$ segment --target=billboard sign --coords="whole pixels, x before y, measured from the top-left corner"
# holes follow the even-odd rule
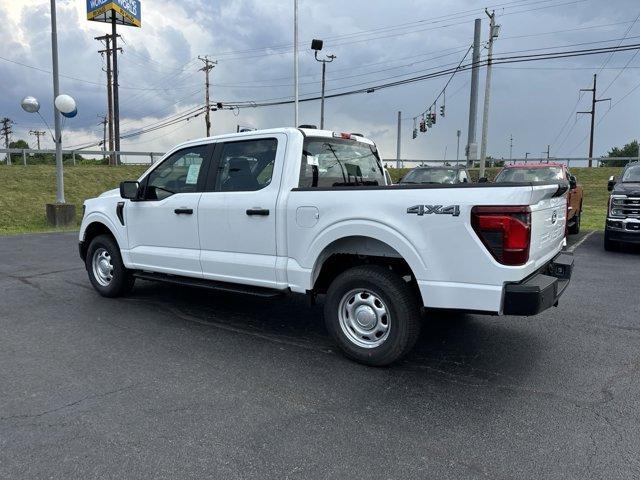
[[[87,12],[87,19],[93,21],[108,23],[112,23],[114,17],[117,24],[139,27],[141,26],[141,5],[140,0],[86,0]]]

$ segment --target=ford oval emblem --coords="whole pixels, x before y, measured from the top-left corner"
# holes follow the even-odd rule
[[[557,222],[557,211],[554,211],[551,218],[551,223],[554,224]]]

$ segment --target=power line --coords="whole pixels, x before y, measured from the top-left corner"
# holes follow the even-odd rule
[[[608,114],[618,105],[623,102],[623,101],[637,90],[640,89],[640,83],[636,85],[624,95],[609,107],[608,111],[607,109],[598,120],[595,126],[599,126]],[[588,138],[589,134],[587,134],[570,150],[569,154],[572,154],[577,148],[581,146],[584,141]]]
[[[640,49],[640,44],[630,44],[613,47],[606,47],[535,54],[499,57],[493,59],[494,65],[526,62],[604,54],[614,51],[625,51],[636,50]],[[446,76],[458,71],[468,70],[474,67],[473,62],[464,65],[396,81],[326,95],[326,98],[335,98],[363,93],[371,93],[384,89]],[[119,138],[127,138],[150,132],[182,121],[186,121],[203,113],[206,107],[201,106],[194,109],[178,113],[168,118],[142,127],[138,130],[124,134]],[[295,101],[285,96],[284,99],[269,99],[257,101],[217,102],[224,108],[233,109],[266,107],[291,104]],[[321,98],[317,96],[301,98],[300,102],[316,101]],[[486,64],[486,59],[479,61],[477,67]]]
[[[46,131],[34,130],[29,130],[29,135],[33,135],[36,136],[37,140],[37,149],[40,150],[40,137],[46,135]]]
[[[640,17],[640,12],[635,18],[633,22],[629,26],[626,31],[622,38],[620,40],[620,44],[619,42],[618,46],[624,41],[631,30]],[[611,53],[605,60],[600,68],[596,74],[597,74],[601,73],[603,68],[606,66],[613,56],[615,52],[611,52]]]
[[[458,73],[459,69],[462,65],[462,64],[466,59],[470,51],[472,50],[473,46],[469,46],[465,54],[458,64],[458,65],[442,89],[438,94],[433,102],[421,113],[413,117],[414,122],[418,117],[423,116],[428,112],[430,112],[437,103],[440,98],[445,95],[446,89],[449,85],[453,79],[456,73]]]

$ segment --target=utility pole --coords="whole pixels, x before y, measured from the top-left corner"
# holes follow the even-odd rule
[[[398,169],[402,167],[400,167],[401,157],[401,111],[398,111],[397,122],[397,139],[396,162],[396,168]]]
[[[206,132],[206,136],[209,137],[211,128],[210,115],[210,102],[209,89],[210,85],[209,78],[209,73],[214,67],[217,63],[217,61],[212,61],[205,55],[204,57],[198,56],[199,59],[204,62],[204,67],[199,70],[205,72],[205,98],[206,110],[205,114]]]
[[[37,140],[37,149],[40,150],[41,146],[40,141],[40,137],[46,135],[46,131],[30,130],[28,135],[32,135],[36,136]]]
[[[113,74],[111,66],[111,57],[112,53],[111,44],[111,35],[105,35],[100,37],[95,37],[96,40],[105,41],[106,49],[97,51],[103,55],[106,53],[106,65],[107,87],[107,108],[108,112],[107,116],[108,122],[108,129],[109,135],[108,146],[110,151],[114,151],[114,120],[113,107],[114,109],[113,94],[114,91],[112,78]],[[110,155],[109,165],[116,165],[117,163],[115,155]],[[118,50],[123,51],[120,47]],[[106,148],[106,141],[105,143],[105,150]]]
[[[10,138],[11,132],[12,134],[11,128],[12,122],[9,118],[5,117],[0,122],[2,124],[2,128],[0,129],[0,133],[4,135],[5,141],[5,148],[9,149]],[[11,165],[11,157],[10,153],[6,153],[6,161],[7,165]]]
[[[298,0],[294,0],[294,127],[298,128],[299,122],[299,75],[298,52]]]
[[[461,130],[457,130],[457,134],[456,132],[457,137],[457,141],[456,160],[456,164],[458,164],[459,160],[460,141],[461,134]]]
[[[478,65],[480,61],[480,48],[481,26],[481,19],[475,19],[474,28],[474,37],[472,61],[471,86],[468,131],[468,138],[466,150],[467,166],[472,166],[477,157],[476,129],[478,94]]]
[[[513,136],[511,133],[510,138],[510,149],[509,160],[512,161],[513,159]]]
[[[326,71],[326,63],[330,63],[337,57],[333,54],[329,55],[326,55],[326,59],[318,59],[318,52],[322,49],[323,45],[323,41],[318,39],[312,39],[311,49],[314,50],[314,56],[315,60],[322,63],[322,72],[321,95],[321,108],[320,129],[323,130],[324,128],[324,113],[325,93]]]
[[[548,145],[547,148],[546,153],[545,151],[547,160],[551,159],[550,158],[550,145]]]
[[[592,168],[593,151],[594,141],[595,119],[595,110],[597,102],[607,101],[611,102],[611,98],[600,99],[596,99],[597,83],[597,74],[593,74],[593,88],[589,89],[580,89],[580,91],[592,91],[592,106],[590,111],[580,111],[575,114],[591,114],[590,134],[589,153],[588,166]]]
[[[485,8],[485,13],[489,17],[490,22],[488,48],[488,52],[486,76],[484,102],[483,117],[480,162],[480,177],[484,177],[485,173],[487,142],[489,123],[489,113],[492,72],[492,56],[494,40],[498,37],[499,30],[499,26],[495,24],[495,11],[492,11],[491,15]]]
[[[120,36],[117,34],[116,21],[116,16],[114,12],[112,12],[112,33],[111,37],[113,65],[113,122],[114,144],[115,151],[119,152],[120,150],[119,100],[119,91],[117,55],[118,54],[117,39]],[[119,156],[115,154],[115,163],[118,163]]]
[[[50,5],[51,3],[52,53],[53,95],[54,99],[54,105],[53,109],[54,113],[55,148],[56,170],[56,203],[61,204],[65,204],[64,189],[62,143],[61,114],[55,106],[55,100],[59,95],[59,76],[58,59],[57,36],[57,26],[56,5],[55,0],[51,0]]]
[[[103,137],[102,146],[102,148],[104,152],[107,148],[107,125],[109,122],[108,118],[106,115],[99,118],[102,118],[98,125],[102,125],[103,127]],[[102,160],[106,159],[106,155],[104,155]]]

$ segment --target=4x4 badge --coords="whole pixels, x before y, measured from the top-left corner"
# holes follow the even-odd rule
[[[407,208],[407,213],[422,216],[426,214],[440,214],[445,215],[460,216],[460,209],[459,205],[441,206],[443,205],[416,205],[411,207]]]

